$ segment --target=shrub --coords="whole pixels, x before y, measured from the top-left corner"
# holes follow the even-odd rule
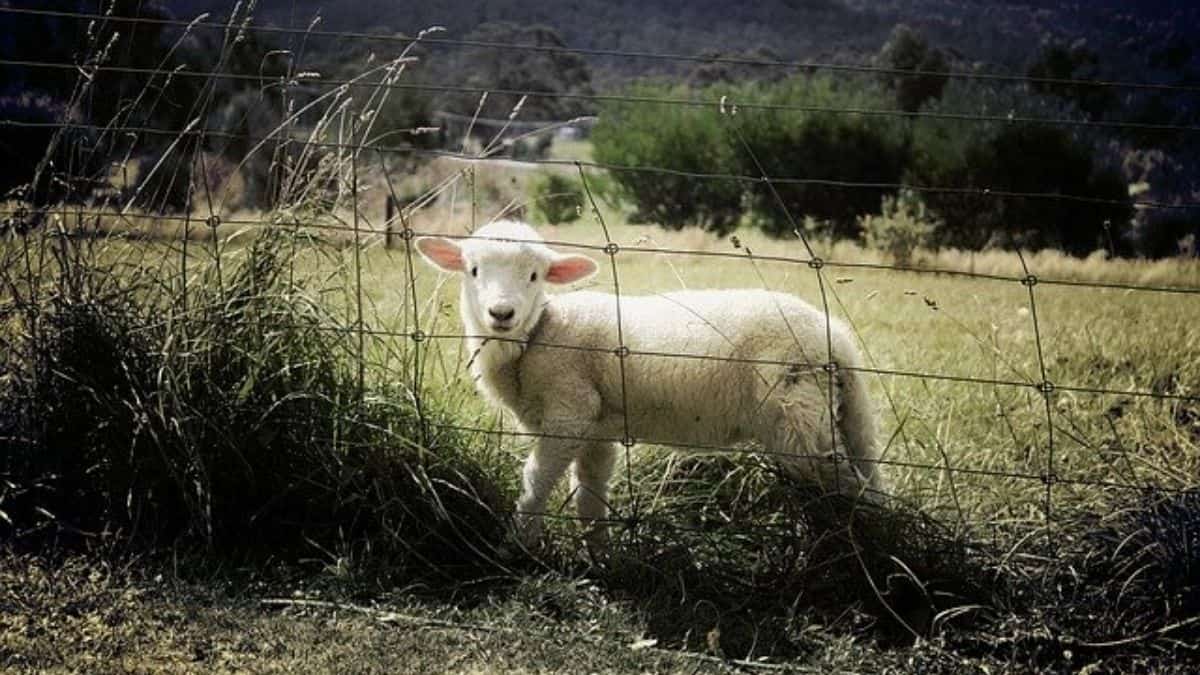
[[[897,184],[907,164],[907,131],[900,121],[839,113],[783,111],[755,109],[740,112],[734,122],[739,123],[748,148],[734,147],[739,173],[809,181],[796,183],[776,182],[773,189],[764,183],[751,184],[748,202],[763,230],[774,236],[791,236],[792,217],[799,221],[803,215],[831,222],[835,237],[858,237],[857,218],[863,214],[877,212],[883,197],[893,191],[887,187],[846,186],[837,183]],[[830,109],[863,109],[888,107],[881,92],[874,90],[851,90],[837,86],[831,78],[817,77],[797,79],[759,91],[746,90],[745,95],[767,103]]]
[[[947,219],[951,243],[962,243],[974,248],[987,244],[1036,248],[1055,247],[1076,255],[1084,255],[1104,246],[1107,236],[1106,225],[1124,231],[1132,214],[1127,190],[1122,179],[1114,171],[1096,166],[1091,150],[1062,129],[1030,124],[1016,124],[1002,128],[992,136],[974,141],[967,147],[963,165],[949,169],[940,185],[1006,193],[1046,193],[1063,197],[1028,197],[998,194],[992,204],[981,208],[978,195],[965,203],[960,196],[931,196],[930,203]],[[1084,200],[1112,201],[1117,204],[1092,203]]]
[[[875,60],[881,67],[896,71],[909,71],[910,74],[887,73],[882,76],[884,83],[894,91],[897,108],[909,112],[916,112],[927,101],[940,98],[949,78],[945,73],[950,68],[943,51],[931,47],[924,35],[905,24],[897,24]]]
[[[679,172],[736,174],[813,180],[807,183],[775,183],[780,200],[765,183],[717,179],[698,180],[691,176],[643,172],[618,172],[615,177],[638,210],[635,217],[674,229],[697,224],[724,235],[736,227],[744,210],[752,211],[755,222],[773,236],[791,236],[792,218],[808,216],[833,222],[835,236],[856,236],[856,217],[877,210],[887,188],[852,188],[833,184],[838,182],[897,183],[906,164],[906,133],[901,123],[838,113],[784,111],[743,108],[734,115],[721,115],[715,106],[705,108],[618,103],[607,106],[592,135],[597,161],[627,166],[653,166]],[[830,77],[811,77],[764,85],[750,85],[726,94],[730,104],[748,102],[833,109],[886,107],[882,91],[839,88]],[[689,90],[641,85],[631,95],[644,97],[683,98]],[[706,99],[718,100],[717,92],[701,92]]]
[[[653,166],[680,172],[709,173],[725,172],[734,165],[732,148],[717,110],[674,105],[651,105],[617,102],[606,106],[592,133],[595,159],[601,163],[634,167]],[[674,230],[696,225],[724,236],[736,227],[741,213],[743,185],[734,180],[698,180],[690,176],[636,171],[620,171],[612,173],[623,193],[637,209],[632,217],[635,222],[652,222]],[[686,96],[687,89],[640,85],[629,92],[633,96]]]
[[[1200,257],[1200,249],[1197,245],[1200,241],[1200,218],[1189,218],[1172,214],[1165,217],[1149,220],[1139,225],[1133,235],[1133,242],[1139,254],[1153,258],[1176,257]]]
[[[559,173],[546,172],[539,175],[531,185],[532,212],[537,221],[555,225],[573,222],[580,217],[584,204],[583,186],[577,181],[566,177]]]
[[[1097,140],[1063,128],[1024,122],[972,123],[972,133],[966,133],[960,121],[931,121],[914,126],[913,159],[906,177],[907,183],[944,189],[924,192],[925,203],[945,221],[937,240],[940,244],[976,250],[991,246],[1056,247],[1081,256],[1125,238],[1132,212],[1127,187],[1118,172],[1098,161]],[[1019,96],[985,87],[950,87],[937,111],[993,115],[1004,112],[1016,117],[1079,117],[1062,102],[1034,96]],[[1008,192],[1059,195],[1063,197],[1023,197],[1003,194]]]
[[[1057,43],[1045,44],[1038,56],[1027,68],[1027,76],[1031,78],[1030,89],[1036,93],[1056,96],[1071,102],[1091,118],[1100,118],[1119,103],[1115,90],[1109,87],[1069,84],[1060,80],[1098,80],[1103,78],[1099,64],[1099,55],[1082,44],[1068,45]]]
[[[903,190],[894,197],[884,197],[880,215],[868,215],[861,217],[860,222],[866,245],[888,253],[897,264],[905,266],[910,264],[915,249],[932,245],[941,223],[937,216],[928,209],[918,193],[911,190]]]

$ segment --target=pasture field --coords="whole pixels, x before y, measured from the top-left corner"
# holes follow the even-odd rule
[[[1195,534],[1194,487],[1200,454],[1200,295],[1170,289],[1200,287],[1200,265],[1192,261],[1108,261],[1098,254],[1082,261],[1051,252],[1013,253],[916,252],[912,270],[891,269],[883,256],[850,243],[812,242],[823,262],[820,281],[800,241],[772,240],[745,229],[731,239],[629,224],[623,211],[606,206],[571,225],[541,229],[561,250],[580,245],[602,265],[585,287],[635,296],[677,289],[764,287],[798,294],[849,323],[865,351],[872,394],[879,409],[890,500],[884,508],[844,514],[785,482],[752,447],[700,458],[645,446],[620,461],[613,492],[615,551],[608,562],[588,560],[562,491],[546,551],[515,563],[508,556],[484,580],[446,582],[372,572],[370,548],[312,549],[288,566],[218,562],[186,544],[183,553],[86,557],[5,555],[2,662],[17,669],[104,672],[202,671],[553,672],[569,667],[605,672],[764,670],[888,672],[1190,670],[1196,656],[1194,554],[1175,547]],[[457,280],[435,273],[399,240],[389,248],[366,217],[360,234],[317,229],[275,240],[278,270],[290,286],[281,306],[301,308],[331,336],[325,344],[374,406],[389,395],[424,403],[434,433],[452,433],[497,492],[493,504],[512,504],[523,456],[532,443],[474,393],[458,333]],[[231,226],[189,242],[121,237],[86,243],[93,263],[111,273],[138,268],[173,294],[202,294],[219,262],[224,274],[253,262],[259,227]],[[462,195],[457,205],[421,212],[411,223],[418,233],[463,234],[488,211]],[[289,314],[276,312],[259,319],[258,333],[286,332]],[[55,243],[7,240],[6,260]]]
[[[1044,526],[1045,472],[1053,472],[1062,482],[1051,490],[1051,511],[1093,507],[1148,486],[1187,489],[1200,467],[1197,402],[1153,396],[1196,394],[1200,376],[1200,295],[1058,284],[1054,281],[1162,287],[1197,287],[1200,264],[1183,261],[1140,262],[1073,259],[1053,252],[1026,254],[1029,273],[1041,279],[1033,288],[1033,307],[1018,255],[1008,252],[918,254],[919,271],[893,271],[879,255],[851,244],[814,242],[818,255],[830,262],[822,271],[829,312],[851,325],[865,351],[887,446],[884,456],[892,493],[947,522],[974,527],[1017,522]],[[802,244],[739,233],[736,243],[697,232],[674,233],[624,223],[618,213],[606,215],[610,238],[621,248],[614,261],[622,295],[650,294],[688,288],[766,288],[794,293],[821,308],[821,290]],[[457,306],[458,280],[431,270],[413,253],[412,279],[406,249],[368,246],[361,259],[366,331],[406,334],[418,329],[435,337],[424,348],[422,381],[463,401],[457,408],[468,426],[495,428],[501,421],[473,392],[461,343]],[[578,225],[542,228],[545,237],[567,251],[577,244],[601,262],[601,272],[577,288],[614,292],[613,264],[602,250],[606,234],[596,220],[583,219]],[[635,452],[631,471],[652,495],[665,452],[645,449]],[[1043,361],[1052,392],[1053,454],[1051,458],[1046,405],[1038,389]],[[371,358],[381,364],[397,356],[394,341],[384,340]],[[463,234],[467,231],[443,224],[413,225],[417,231]],[[930,268],[1008,277],[982,279],[928,272]],[[530,442],[508,438],[504,445],[518,451]],[[383,378],[394,372],[391,366],[372,370]],[[350,288],[343,301],[355,302]]]

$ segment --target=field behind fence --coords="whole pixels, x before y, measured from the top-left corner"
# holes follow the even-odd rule
[[[1059,669],[1119,658],[1121,663],[1194,663],[1197,648],[1200,434],[1200,268],[1195,258],[1117,259],[1101,251],[1083,259],[1052,251],[911,248],[902,256],[827,236],[779,193],[803,185],[837,193],[953,194],[986,211],[1005,199],[1064,207],[1122,206],[1092,196],[956,186],[844,181],[820,175],[769,175],[744,134],[757,115],[815,115],[958,125],[1031,123],[1089,131],[1124,124],[1080,117],[809,106],[745,100],[519,90],[409,81],[424,59],[462,48],[684,61],[691,57],[513,45],[479,45],[431,32],[410,38],[256,26],[244,14],[222,23],[0,7],[0,16],[79,23],[90,46],[75,61],[0,60],[33,73],[67,71],[77,83],[53,119],[0,118],[0,130],[48,138],[49,148],[26,189],[3,201],[0,283],[0,446],[5,452],[0,517],[10,541],[58,546],[175,545],[226,555],[317,557],[338,569],[457,589],[482,578],[587,575],[636,608],[647,634],[663,647],[716,655],[746,668],[770,668],[851,635],[885,644],[925,644],[948,672],[963,658]],[[457,283],[421,263],[412,241],[428,233],[460,239],[496,217],[539,217],[567,189],[566,223],[540,227],[552,248],[588,254],[602,266],[586,287],[611,293],[619,316],[622,298],[685,288],[766,288],[793,293],[852,327],[881,420],[887,495],[881,505],[851,503],[790,482],[759,447],[639,447],[635,436],[601,439],[622,445],[612,504],[613,558],[585,561],[567,490],[554,500],[547,548],[521,552],[508,534],[522,456],[536,440],[475,396],[457,310]],[[607,104],[695,110],[712,119],[752,171],[738,174],[596,161],[582,140]],[[725,237],[696,228],[667,230],[638,223],[615,178],[620,175],[670,177],[699,192],[733,184],[760,192],[786,226],[782,239],[745,225]],[[211,68],[141,64],[117,56],[125,30],[160,30],[175,47],[210,32],[222,47]],[[458,93],[479,99],[477,110],[442,114],[426,128],[393,128],[380,112],[407,91]],[[330,77],[309,69],[302,57],[305,41],[342,40],[374,52],[352,75]],[[237,115],[271,108],[270,124],[210,126],[217,90],[232,80],[250,92]],[[627,364],[669,357],[703,368],[711,356],[631,350],[620,340],[602,348],[555,343],[564,356],[586,349]],[[527,101],[569,97],[589,114],[526,122]],[[885,67],[768,63],[789,72],[878,77]],[[278,40],[269,75],[237,60],[239,44]],[[1132,210],[1193,214],[1200,203],[1133,198]],[[950,78],[1018,88],[1028,78],[952,70]],[[110,85],[121,77],[123,101],[105,121],[90,114]],[[180,126],[160,127],[145,107],[186,107]],[[1166,85],[1072,81],[1071,86],[1137,90]],[[1198,133],[1200,126],[1138,123],[1146,132]],[[508,117],[485,117],[487,100],[511,100]],[[837,366],[819,358],[809,364],[833,385]],[[524,157],[516,148],[544,139],[549,151]],[[270,196],[265,210],[245,197],[257,190]]]

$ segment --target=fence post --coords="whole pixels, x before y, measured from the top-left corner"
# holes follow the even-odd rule
[[[385,249],[392,249],[395,235],[394,228],[394,220],[399,209],[394,196],[389,194],[385,200]]]

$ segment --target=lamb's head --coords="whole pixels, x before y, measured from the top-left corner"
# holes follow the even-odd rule
[[[561,254],[547,247],[538,233],[529,225],[513,221],[497,221],[475,231],[471,237],[459,240],[429,236],[416,239],[416,247],[425,259],[442,270],[462,273],[461,313],[467,329],[475,334],[504,337],[525,335],[536,323],[545,305],[545,284],[568,284],[587,278],[596,271],[597,265],[591,258],[581,255]]]

